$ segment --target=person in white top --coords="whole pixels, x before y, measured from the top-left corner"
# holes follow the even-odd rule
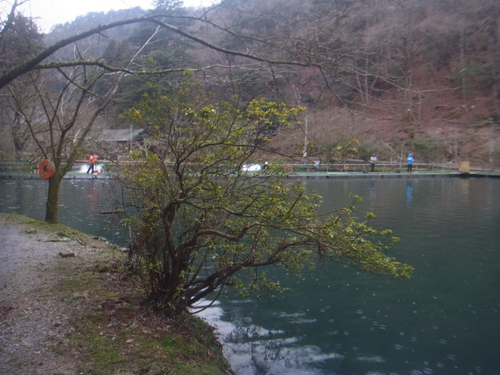
[[[378,160],[378,158],[376,156],[372,155],[370,159],[371,171],[373,173],[375,169],[375,164]]]

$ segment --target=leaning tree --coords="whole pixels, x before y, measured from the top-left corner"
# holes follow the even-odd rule
[[[300,110],[262,99],[241,104],[236,97],[230,102],[213,102],[190,85],[168,95],[149,95],[142,104],[129,112],[129,117],[150,133],[149,150],[138,151],[118,174],[129,193],[128,209],[133,236],[130,257],[142,276],[151,302],[172,316],[178,316],[203,299],[214,299],[223,286],[231,284],[243,293],[280,286],[265,273],[265,266],[276,265],[296,274],[319,259],[329,259],[354,266],[364,271],[387,274],[394,277],[409,277],[412,269],[388,256],[385,252],[395,240],[390,231],[378,231],[370,227],[366,220],[353,217],[353,207],[348,207],[325,218],[319,218],[317,214],[320,196],[308,194],[304,185],[289,183],[280,167],[271,165],[259,175],[243,172],[243,165],[259,160],[266,151],[268,130],[290,125]]]

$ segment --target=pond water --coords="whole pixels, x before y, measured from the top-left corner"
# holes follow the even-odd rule
[[[362,273],[330,263],[326,269],[310,272],[305,281],[275,270],[275,275],[291,290],[278,299],[241,299],[226,291],[216,307],[205,312],[205,317],[217,326],[228,359],[238,375],[263,374],[273,375],[288,374],[499,374],[500,296],[500,179],[422,178],[403,178],[390,179],[329,179],[307,180],[310,187],[324,196],[322,211],[326,212],[350,203],[349,192],[359,195],[365,199],[359,205],[359,217],[368,210],[377,216],[372,225],[380,229],[390,227],[401,240],[390,254],[415,267],[414,277],[409,280],[394,280]],[[87,232],[105,237],[124,246],[128,235],[114,214],[105,214],[119,206],[120,192],[111,180],[65,180],[61,200],[61,222]],[[0,211],[21,213],[43,220],[46,189],[45,181],[34,180],[1,181]]]
[[[115,180],[106,178],[97,179],[64,179],[61,186],[60,197],[60,223],[90,234],[103,237],[121,246],[127,246],[129,235],[127,229],[120,224],[120,218],[116,211],[122,207],[121,202],[122,196],[120,186]],[[48,189],[48,181],[36,178],[29,179],[0,180],[0,212],[18,213],[43,221],[45,217],[45,207]]]

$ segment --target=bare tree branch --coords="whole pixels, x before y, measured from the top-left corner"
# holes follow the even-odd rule
[[[272,64],[285,65],[308,66],[313,64],[309,61],[303,62],[291,60],[276,60],[248,53],[227,49],[195,36],[179,28],[169,24],[163,20],[170,16],[164,15],[155,15],[128,19],[99,26],[90,30],[62,40],[47,48],[36,56],[28,61],[19,65],[0,76],[0,89],[4,87],[18,77],[34,69],[52,69],[71,66],[84,65],[93,65],[101,67],[109,71],[123,72],[130,74],[144,74],[173,72],[185,70],[187,68],[180,68],[164,70],[134,71],[127,68],[109,65],[100,60],[94,61],[88,61],[84,60],[80,61],[43,63],[43,61],[51,56],[60,49],[91,36],[116,27],[137,23],[147,22],[155,24],[164,29],[169,30],[188,39],[213,50],[229,55],[238,56],[256,61]]]

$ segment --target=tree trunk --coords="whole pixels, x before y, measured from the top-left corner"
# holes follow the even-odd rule
[[[62,175],[61,178],[56,171],[56,175],[53,178],[49,180],[48,197],[47,195],[46,207],[45,222],[53,224],[59,224],[59,216],[58,212],[59,206],[59,193],[62,179]]]

